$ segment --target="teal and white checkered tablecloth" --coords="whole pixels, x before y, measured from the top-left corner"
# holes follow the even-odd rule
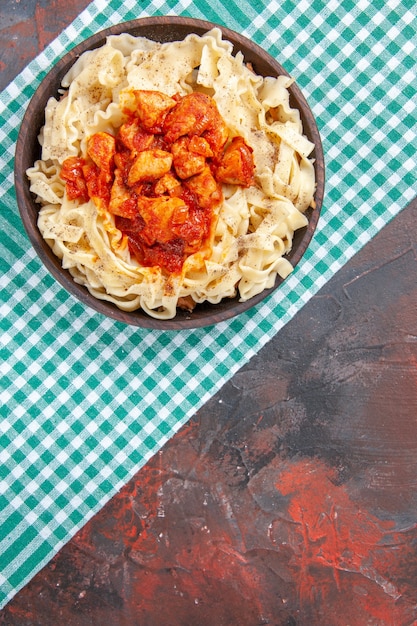
[[[325,0],[293,1],[238,0],[152,1],[145,10],[137,0],[96,0],[0,94],[1,302],[0,527],[0,607],[6,603],[224,383],[288,322],[298,310],[368,241],[416,195],[417,95],[417,11],[415,0]],[[122,325],[85,308],[57,284],[37,258],[26,237],[18,214],[13,185],[13,157],[18,131],[25,107],[44,75],[67,50],[96,31],[118,22],[158,14],[175,14],[211,20],[244,34],[270,52],[296,79],[316,116],[323,141],[327,167],[326,196],[317,232],[302,262],[279,290],[265,302],[237,318],[207,329],[160,332]]]

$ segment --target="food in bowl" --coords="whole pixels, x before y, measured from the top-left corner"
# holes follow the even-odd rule
[[[299,111],[290,105],[289,88],[293,80],[287,76],[263,77],[255,74],[240,52],[233,56],[233,47],[216,27],[202,35],[190,34],[180,41],[161,43],[124,33],[108,37],[104,46],[83,53],[62,80],[61,97],[49,99],[40,136],[41,158],[27,171],[31,190],[41,207],[37,223],[43,237],[77,283],[82,284],[98,299],[110,301],[125,312],[140,310],[157,319],[173,319],[179,307],[190,311],[200,302],[216,303],[237,296],[244,302],[274,285],[277,275],[284,279],[294,269],[286,256],[291,249],[295,231],[307,225],[306,209],[314,205],[315,171],[311,154],[315,145],[304,135]]]

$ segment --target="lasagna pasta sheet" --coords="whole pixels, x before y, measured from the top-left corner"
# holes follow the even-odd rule
[[[291,249],[294,231],[307,225],[305,210],[314,203],[315,180],[313,163],[309,156],[314,146],[303,134],[299,112],[290,106],[288,89],[292,80],[285,76],[262,78],[246,66],[242,53],[232,54],[232,45],[223,39],[220,29],[214,29],[202,36],[190,35],[182,41],[162,44],[125,34],[109,37],[102,48],[82,54],[62,81],[62,98],[48,100],[45,123],[39,138],[42,148],[41,158],[28,172],[32,190],[41,206],[38,223],[42,235],[77,283],[84,284],[95,297],[113,302],[122,310],[131,311],[141,308],[153,317],[168,319],[176,316],[178,298],[191,296],[195,302],[218,303],[221,299],[239,294],[240,300],[246,300],[274,285],[277,274],[285,279],[293,268],[285,256]],[[130,254],[126,238],[116,229],[113,215],[96,207],[92,201],[80,204],[67,198],[64,183],[59,176],[62,162],[69,156],[85,156],[88,137],[102,130],[114,134],[123,121],[122,105],[125,89],[157,90],[170,95],[201,91],[212,96],[232,135],[241,135],[253,150],[256,185],[246,188],[223,184],[224,201],[221,206],[211,255],[207,257],[197,252],[186,259],[180,276],[167,275],[158,267],[141,267]]]

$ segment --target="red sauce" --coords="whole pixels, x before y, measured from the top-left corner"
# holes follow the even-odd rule
[[[124,109],[125,120],[115,136],[100,131],[88,140],[88,158],[69,157],[64,163],[61,172],[69,199],[85,202],[92,198],[99,208],[114,214],[116,227],[128,238],[130,252],[142,266],[158,266],[170,273],[180,273],[186,257],[200,250],[210,250],[211,240],[217,220],[218,208],[223,200],[221,183],[228,182],[246,187],[254,183],[252,149],[240,137],[230,140],[227,128],[217,109],[215,102],[206,94],[197,93],[171,98],[159,92],[145,91],[132,91],[132,104]]]

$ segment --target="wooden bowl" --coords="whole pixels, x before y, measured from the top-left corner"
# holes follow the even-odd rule
[[[76,284],[68,271],[62,269],[61,262],[53,253],[41,235],[37,225],[39,207],[29,189],[29,182],[25,173],[41,155],[37,136],[44,123],[46,102],[52,96],[57,96],[62,79],[79,56],[86,51],[104,45],[107,36],[128,33],[160,42],[183,40],[190,33],[201,35],[216,26],[221,29],[223,36],[233,44],[235,53],[241,51],[256,73],[265,76],[289,75],[280,64],[256,44],[239,34],[216,24],[201,20],[177,17],[151,17],[118,24],[101,31],[76,46],[59,61],[43,80],[30,102],[24,116],[17,141],[15,163],[15,185],[18,205],[22,221],[34,248],[43,263],[60,284],[84,304],[107,316],[124,323],[147,328],[174,330],[207,326],[229,319],[249,309],[270,295],[284,281],[278,276],[273,288],[266,290],[245,302],[239,302],[237,297],[225,299],[218,304],[199,304],[191,314],[180,310],[173,320],[158,320],[150,317],[142,311],[124,312],[111,303],[97,299],[83,286]],[[316,208],[307,210],[308,226],[296,231],[291,252],[286,256],[294,267],[298,264],[310,243],[318,221],[324,193],[324,160],[321,140],[315,120],[309,106],[297,85],[289,87],[291,104],[300,111],[305,135],[314,143],[315,149],[311,156],[315,161],[315,169],[317,189],[315,194]]]

